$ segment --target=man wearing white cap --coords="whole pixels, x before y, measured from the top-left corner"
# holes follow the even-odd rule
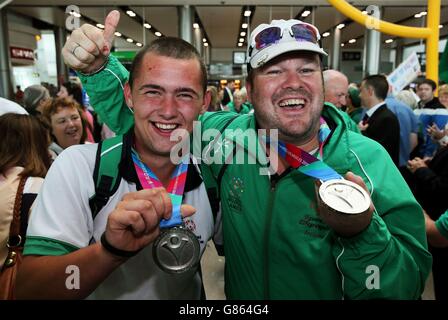
[[[226,263],[226,294],[228,299],[416,299],[420,297],[431,266],[431,257],[427,250],[424,221],[421,209],[385,150],[376,142],[348,130],[346,121],[339,110],[332,105],[324,104],[324,89],[322,73],[322,56],[327,55],[319,44],[320,36],[315,26],[296,20],[275,20],[270,24],[260,24],[251,34],[248,52],[248,77],[246,85],[249,99],[254,106],[255,114],[238,116],[227,112],[207,113],[201,117],[202,130],[217,129],[227,138],[227,131],[239,128],[244,132],[267,129],[269,133],[277,130],[280,149],[270,148],[266,135],[259,134],[257,147],[264,148],[271,161],[277,160],[279,166],[269,175],[260,175],[260,170],[267,167],[262,162],[237,164],[226,162],[226,164],[212,163],[203,169],[210,170],[217,187],[223,218],[223,229]],[[92,77],[82,76],[81,80],[99,114],[108,113],[109,127],[117,129],[131,125],[132,117],[126,115],[124,97],[115,93],[120,91],[120,82],[127,82],[128,74],[124,68],[118,67],[115,59],[111,56],[103,71],[87,70],[88,66],[106,59],[100,55],[86,59],[79,55],[75,66],[69,50],[77,45],[68,41],[64,58],[81,71],[95,72]],[[367,209],[357,216],[363,218],[363,223],[347,223],[348,214],[323,215],[321,194],[315,195],[319,180],[326,181],[329,171],[339,177],[342,185],[350,184],[342,176],[368,189],[373,205],[368,206],[369,196],[354,202],[350,194],[346,200],[346,189],[335,188],[333,198],[353,208],[367,202]],[[240,149],[247,155],[253,153],[251,146],[243,143]],[[208,140],[202,144],[203,150],[211,144]]]

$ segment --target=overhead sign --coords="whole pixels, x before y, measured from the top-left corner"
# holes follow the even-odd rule
[[[361,52],[357,51],[355,52],[349,51],[346,51],[342,52],[342,60],[345,61],[360,61],[361,59]]]
[[[114,56],[119,60],[121,61],[124,60],[128,60],[132,61],[135,57],[137,53],[137,51],[114,51],[110,54]]]
[[[414,52],[393,71],[387,78],[388,82],[393,88],[393,92],[394,94],[400,91],[409,84],[417,78],[421,71],[421,67],[418,58],[417,54]]]
[[[14,47],[10,47],[10,52],[11,58],[20,59],[33,60],[34,62],[34,51],[30,49],[26,48]]]

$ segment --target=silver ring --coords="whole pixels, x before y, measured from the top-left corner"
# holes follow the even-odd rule
[[[79,44],[78,44],[72,49],[72,53],[75,57],[76,56],[75,53],[76,49],[82,46]]]

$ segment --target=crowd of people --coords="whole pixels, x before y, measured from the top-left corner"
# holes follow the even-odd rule
[[[104,30],[86,24],[74,31],[62,50],[65,63],[79,74],[80,83],[72,81],[61,84],[58,93],[41,85],[32,85],[15,96],[21,106],[0,98],[0,133],[4,138],[0,150],[0,197],[6,205],[0,209],[0,270],[11,268],[11,227],[18,195],[23,195],[22,207],[29,219],[26,234],[22,232],[23,259],[19,267],[12,299],[205,299],[201,271],[197,264],[182,273],[170,273],[163,270],[155,257],[153,244],[174,226],[189,230],[198,241],[198,256],[202,255],[209,240],[213,240],[225,257],[225,286],[227,299],[420,299],[432,269],[436,299],[448,300],[448,200],[448,85],[436,85],[431,79],[418,79],[415,86],[394,93],[384,74],[368,75],[357,85],[339,70],[324,70],[322,60],[328,54],[319,46],[320,35],[316,26],[297,20],[276,20],[257,26],[250,35],[245,86],[236,91],[232,80],[223,88],[208,86],[206,66],[193,46],[178,38],[162,37],[140,50],[128,71],[109,51],[120,14],[113,10],[106,18]],[[365,223],[361,226],[348,220],[350,215],[334,211],[326,216],[319,184],[332,179],[353,183],[366,191],[370,205],[363,215]],[[177,129],[192,134],[195,121],[200,121],[203,133],[212,130],[220,134],[211,140],[202,135],[199,143],[182,150],[183,163],[172,163],[172,151],[179,141],[170,139]],[[257,154],[254,162],[235,163],[236,153],[215,155],[220,161],[204,162],[202,150],[214,149],[218,138],[234,143],[247,159]],[[278,163],[277,167],[266,175],[259,174],[266,166],[248,141],[237,141],[231,130],[253,131],[268,163]],[[75,265],[82,275],[78,290],[68,290],[66,267]],[[278,132],[278,148],[259,129]],[[114,133],[112,138],[102,139],[100,120]],[[83,90],[88,94],[91,107],[84,105]]]

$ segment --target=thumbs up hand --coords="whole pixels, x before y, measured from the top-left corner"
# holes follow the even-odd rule
[[[115,32],[120,18],[120,13],[116,10],[112,10],[107,16],[104,23],[105,27],[103,30],[89,24],[85,24],[73,31],[69,39],[64,46],[62,50],[62,54],[66,65],[77,71],[80,71],[88,74],[96,71],[104,65],[110,52]]]

